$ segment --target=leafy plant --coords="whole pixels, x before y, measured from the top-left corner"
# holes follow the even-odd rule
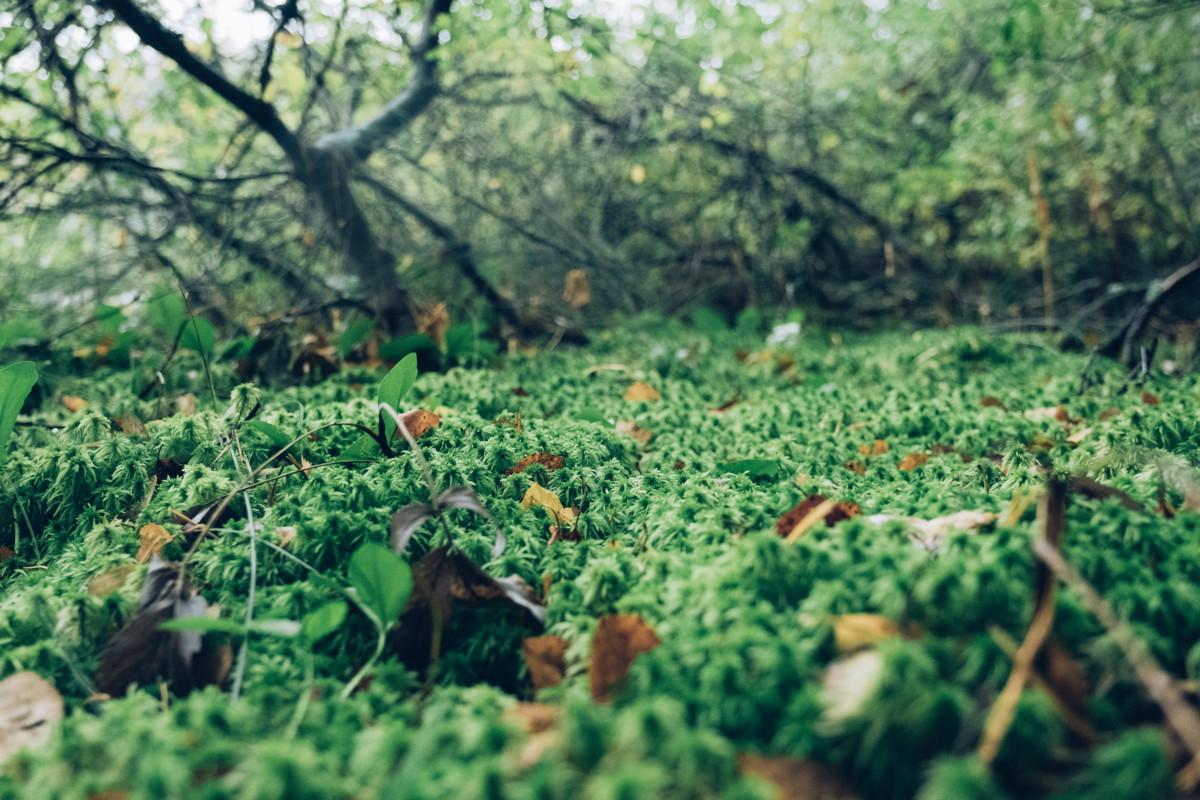
[[[6,454],[6,446],[16,422],[17,417],[25,401],[38,379],[37,368],[30,362],[16,362],[0,369],[0,465],[4,462]]]

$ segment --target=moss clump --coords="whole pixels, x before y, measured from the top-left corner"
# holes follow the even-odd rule
[[[45,402],[34,418],[68,426],[65,431],[19,428],[0,472],[0,543],[17,554],[0,565],[0,677],[29,668],[55,682],[71,711],[49,747],[4,766],[0,796],[81,797],[121,790],[133,797],[433,796],[524,797],[755,796],[764,784],[738,776],[736,756],[743,751],[810,760],[840,772],[865,797],[1150,796],[1170,785],[1170,761],[1154,729],[1159,718],[1105,632],[1068,591],[1059,593],[1055,639],[1084,669],[1099,745],[1090,751],[1068,732],[1049,698],[1029,691],[992,769],[970,760],[984,717],[1011,664],[991,630],[1020,640],[1033,607],[1032,509],[987,531],[952,533],[934,549],[917,547],[902,523],[873,524],[870,514],[931,518],[966,509],[1005,513],[1042,483],[1046,466],[1103,480],[1154,509],[1165,464],[1191,469],[1200,458],[1194,411],[1200,390],[1196,377],[1152,380],[1160,404],[1146,404],[1112,371],[1078,397],[1076,379],[1085,359],[1052,351],[1032,340],[969,330],[830,339],[817,330],[768,357],[753,331],[704,332],[662,319],[638,318],[601,336],[588,349],[512,356],[497,367],[421,375],[408,400],[443,416],[420,443],[439,485],[472,485],[509,541],[504,554],[492,559],[493,524],[464,510],[446,519],[462,551],[493,575],[516,575],[546,594],[547,632],[568,642],[566,681],[535,698],[559,709],[552,742],[527,733],[511,721],[513,703],[535,699],[520,653],[529,620],[483,605],[460,604],[446,631],[443,656],[431,688],[388,652],[367,689],[340,700],[339,691],[373,651],[372,625],[358,610],[313,649],[311,684],[305,654],[289,639],[251,637],[241,700],[213,688],[163,704],[155,686],[100,704],[87,701],[99,651],[134,611],[145,566],[133,564],[142,525],[156,522],[176,536],[164,554],[179,559],[187,542],[178,516],[218,499],[243,479],[229,446],[240,413],[203,401],[195,415],[161,417],[160,399],[138,400],[123,373],[59,386],[92,402],[85,420]],[[256,616],[296,619],[338,597],[350,554],[365,541],[386,542],[391,513],[428,497],[420,469],[410,453],[299,472],[285,463],[247,494],[258,537]],[[1065,554],[1176,674],[1194,674],[1200,619],[1200,516],[1143,513],[1111,500],[1073,499]],[[310,386],[236,392],[235,407],[262,400],[257,417],[290,435],[321,428],[291,452],[313,464],[336,460],[361,434],[344,423],[373,424],[371,374],[356,368]],[[243,616],[251,577],[246,507],[239,499],[188,562],[193,586],[232,620]],[[834,714],[821,682],[839,658],[832,629],[838,614],[886,615],[911,635],[878,645],[878,670],[854,707]],[[586,659],[598,618],[609,613],[636,613],[654,628],[662,644],[639,658],[612,704],[587,700]],[[853,501],[863,515],[784,544],[775,521],[810,494]],[[555,537],[545,514],[522,508],[521,498],[534,480],[579,512],[576,530]],[[242,429],[238,440],[250,464],[261,464],[275,449],[267,437]],[[426,525],[404,553],[413,561],[444,542],[439,526]],[[94,423],[122,413],[155,420],[133,435]],[[89,593],[89,579],[134,565],[110,594]],[[186,366],[168,377],[168,389],[204,395],[204,378],[186,379]],[[562,456],[562,468],[509,469],[536,452]],[[631,382],[649,382],[662,396],[656,403],[623,399]],[[730,473],[720,466],[750,459],[778,464],[775,470]],[[240,381],[219,363],[213,381],[228,396]],[[619,420],[651,432],[646,443],[621,433]],[[1062,405],[1068,421],[1035,410]]]

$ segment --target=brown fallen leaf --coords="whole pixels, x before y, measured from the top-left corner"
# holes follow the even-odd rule
[[[915,452],[909,454],[902,459],[897,468],[901,471],[912,471],[917,469],[926,464],[929,458],[928,454],[919,452]]]
[[[785,543],[791,544],[797,541],[802,537],[812,528],[827,518],[836,511],[838,505],[837,501],[830,499],[825,499],[813,506],[791,529],[785,537]]]
[[[578,309],[587,305],[591,299],[590,285],[588,280],[586,271],[582,269],[572,269],[566,274],[564,289],[562,295],[563,300],[572,308]]]
[[[653,432],[639,426],[634,422],[629,420],[618,420],[615,424],[615,429],[618,434],[632,438],[642,446],[646,446],[653,437]]]
[[[805,519],[812,511],[827,500],[825,496],[818,494],[812,494],[781,516],[776,523],[776,533],[782,537],[787,538],[801,521]],[[832,527],[841,521],[855,517],[861,512],[856,504],[844,501],[837,501],[827,514],[815,521],[823,519],[827,527]]]
[[[716,407],[710,410],[714,413],[722,413],[731,409],[740,403],[740,397],[735,397],[727,401]]]
[[[624,395],[624,399],[629,402],[656,402],[662,398],[657,389],[645,382],[637,381],[628,386]]]
[[[133,415],[117,416],[112,420],[121,431],[129,435],[138,436],[146,435],[147,432],[144,423],[137,417]]]
[[[989,395],[984,395],[979,402],[980,407],[987,408],[996,408],[1002,411],[1008,411],[1005,405],[999,398]]]
[[[550,471],[555,471],[563,468],[565,464],[564,456],[543,452],[538,452],[521,458],[515,465],[506,470],[506,475],[518,474],[534,465],[539,465]]]
[[[194,394],[187,393],[176,397],[176,410],[179,415],[184,416],[191,416],[195,414],[197,409],[197,399]]]
[[[1072,445],[1077,445],[1081,443],[1092,433],[1092,427],[1082,427],[1067,437],[1066,442]]]
[[[866,470],[866,466],[861,460],[849,460],[843,465],[846,469],[859,475],[865,475]]]
[[[278,538],[278,545],[285,549],[289,548],[295,540],[299,530],[294,526],[280,526],[276,528],[276,535]]]
[[[754,777],[771,784],[775,791],[775,800],[853,800],[856,796],[845,781],[828,767],[812,760],[787,757],[771,757],[748,753],[742,753],[737,755],[737,766],[740,774]]]
[[[1114,406],[1110,406],[1099,413],[1098,418],[1099,421],[1106,421],[1121,414],[1120,408]]]
[[[555,726],[558,715],[558,707],[546,704],[529,702],[518,702],[504,710],[504,718],[520,727],[528,736],[516,757],[519,769],[529,769],[542,759],[548,750],[558,742],[559,736]]]
[[[399,416],[414,439],[419,439],[426,433],[440,425],[441,418],[438,414],[420,409],[413,409]]]
[[[886,617],[876,614],[859,613],[842,615],[835,618],[833,623],[835,644],[840,654],[846,654],[856,651],[885,639],[899,636],[901,632],[896,623]]]
[[[97,597],[105,597],[114,593],[122,587],[135,568],[135,564],[123,564],[92,576],[87,582],[86,587],[88,594]]]
[[[0,563],[3,563],[16,557],[16,552],[12,549],[6,546],[0,545]]]
[[[600,620],[592,641],[589,669],[589,679],[592,698],[598,702],[605,702],[612,697],[617,687],[625,680],[632,665],[640,654],[651,651],[659,645],[660,641],[655,631],[636,614],[618,614],[605,617]]]
[[[886,441],[882,439],[877,439],[870,443],[859,445],[858,452],[865,457],[872,457],[885,454],[890,451],[890,447]]]
[[[64,395],[62,398],[62,405],[70,411],[74,413],[80,412],[88,406],[88,402],[81,397],[70,395]]]
[[[54,728],[63,719],[64,709],[63,698],[53,685],[34,672],[16,672],[0,682],[0,766],[19,751],[44,745],[48,740]]]
[[[164,546],[173,539],[173,535],[159,525],[152,523],[142,526],[139,532],[140,547],[134,559],[139,563],[148,563],[152,557],[160,554]]]
[[[1153,393],[1148,391],[1141,391],[1140,398],[1144,404],[1151,405],[1158,405],[1161,403],[1161,399]]]
[[[566,668],[565,658],[568,644],[562,637],[550,635],[525,638],[522,643],[524,659],[535,689],[542,689],[559,684],[563,679]]]

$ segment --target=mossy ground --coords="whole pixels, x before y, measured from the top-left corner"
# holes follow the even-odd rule
[[[1151,511],[1132,511],[1115,502],[1072,498],[1064,554],[1136,630],[1169,672],[1192,679],[1200,667],[1200,514],[1155,514],[1162,471],[1200,463],[1200,380],[1159,376],[1136,388],[1107,366],[1084,394],[1077,393],[1084,355],[1059,353],[1040,339],[968,330],[843,337],[812,330],[768,356],[737,358],[767,348],[759,330],[720,331],[643,318],[601,335],[587,349],[511,355],[495,367],[422,374],[408,400],[444,417],[420,442],[438,483],[472,485],[508,536],[506,552],[489,562],[493,531],[477,516],[453,511],[452,526],[463,550],[494,575],[517,574],[547,593],[547,631],[569,642],[567,679],[535,697],[560,708],[554,743],[533,763],[521,755],[529,737],[504,710],[534,696],[521,655],[521,639],[537,632],[525,618],[489,608],[458,608],[431,691],[389,654],[365,689],[342,701],[338,691],[372,651],[370,624],[357,612],[316,650],[314,698],[295,732],[289,727],[306,684],[305,663],[292,641],[259,636],[251,640],[242,699],[212,687],[183,698],[164,698],[155,686],[101,704],[87,701],[103,643],[134,609],[145,567],[138,566],[114,595],[89,595],[88,578],[133,561],[140,526],[153,521],[177,531],[170,513],[221,497],[240,480],[223,442],[225,403],[212,405],[198,359],[168,373],[165,397],[188,390],[200,398],[198,413],[150,422],[144,436],[111,431],[111,416],[160,416],[162,399],[137,400],[125,372],[57,376],[34,418],[66,429],[19,428],[0,474],[0,542],[17,553],[0,567],[0,677],[30,669],[50,679],[68,700],[69,715],[46,749],[10,763],[0,779],[0,797],[771,797],[767,784],[739,775],[735,756],[747,752],[812,759],[845,776],[864,797],[1164,797],[1172,791],[1172,763],[1160,718],[1107,633],[1069,591],[1059,594],[1054,636],[1087,672],[1096,745],[1082,747],[1045,693],[1029,690],[991,772],[970,758],[987,711],[1012,664],[989,630],[1021,639],[1033,608],[1035,510],[1030,506],[1013,525],[952,536],[934,552],[916,546],[900,524],[869,525],[869,513],[934,517],[968,508],[1000,512],[1041,489],[1046,469],[1094,477],[1131,494]],[[296,619],[334,596],[349,556],[363,541],[387,542],[389,515],[426,495],[414,458],[407,453],[358,465],[322,467],[257,488],[249,496],[266,541],[294,526],[289,551],[321,572],[317,577],[265,546],[258,553],[257,615]],[[882,613],[916,634],[881,643],[885,671],[871,697],[846,719],[830,717],[820,679],[837,654],[831,627],[837,614]],[[351,368],[316,385],[265,391],[260,417],[293,435],[336,420],[372,424],[374,372]],[[600,616],[634,611],[655,628],[662,645],[639,658],[613,703],[592,703],[585,674],[592,633]],[[250,569],[244,514],[201,546],[190,567],[197,590],[235,619],[244,612]],[[812,492],[856,502],[864,515],[786,545],[773,528],[778,517]],[[551,540],[549,521],[519,503],[533,480],[579,510],[578,539]],[[332,427],[300,445],[310,463],[331,460],[359,434]],[[743,459],[774,459],[783,467],[774,479],[722,472],[718,465]],[[564,468],[505,474],[520,458],[540,451],[564,456]],[[160,458],[184,465],[142,504]],[[405,555],[414,559],[440,543],[440,532],[427,525]],[[632,381],[646,381],[662,394],[656,403],[623,399]],[[1021,413],[1061,403],[1077,425]],[[77,414],[61,409],[51,393],[82,395],[90,406]],[[242,436],[251,464],[269,456],[270,442]],[[614,428],[627,419],[654,434],[645,446]],[[219,363],[212,374],[220,398],[239,382]],[[932,454],[916,470],[897,469],[910,453]],[[857,448],[884,439],[888,452],[866,457]]]

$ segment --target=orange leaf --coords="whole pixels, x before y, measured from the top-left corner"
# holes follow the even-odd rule
[[[639,381],[630,384],[625,393],[624,400],[631,402],[655,402],[661,399],[661,395],[655,388],[644,382]]]
[[[549,471],[555,471],[564,467],[565,463],[563,456],[542,452],[538,452],[522,458],[512,467],[507,470],[505,474],[517,474],[522,472],[533,465],[540,465],[544,467]]]
[[[1140,395],[1142,402],[1148,405],[1158,405],[1162,402],[1159,397],[1153,393],[1148,391],[1142,391]]]
[[[537,636],[523,639],[523,651],[525,662],[535,689],[541,689],[559,684],[564,677],[566,666],[565,657],[568,644],[563,638],[551,635]]]
[[[993,396],[985,395],[980,399],[979,406],[985,408],[997,408],[1003,411],[1007,410],[1005,404],[999,399]]]
[[[871,457],[886,454],[891,449],[885,440],[880,439],[876,439],[873,443],[863,444],[858,447],[858,452],[865,457]]]
[[[901,471],[912,471],[922,466],[927,462],[929,458],[928,454],[919,453],[911,453],[904,458],[897,467]]]
[[[76,413],[81,411],[88,406],[88,402],[81,397],[70,395],[64,395],[62,399],[62,404],[70,411]]]
[[[139,531],[140,547],[135,559],[140,563],[148,563],[153,556],[160,554],[164,546],[172,540],[173,536],[160,525],[152,523],[143,526]]]
[[[570,306],[577,309],[587,305],[591,299],[590,287],[587,276],[586,271],[582,269],[573,269],[567,273],[564,290],[562,294],[563,300]]]
[[[441,418],[438,414],[418,409],[414,409],[401,415],[401,419],[414,439],[417,439],[440,424]]]
[[[624,681],[634,661],[640,654],[651,651],[659,645],[660,641],[653,629],[636,614],[619,614],[601,618],[592,641],[589,671],[591,695],[598,703],[610,700],[617,686]]]
[[[776,524],[777,535],[788,538],[799,524],[816,508],[827,502],[827,498],[819,494],[813,494],[806,498],[779,518]],[[831,527],[842,521],[858,515],[860,510],[856,504],[839,500],[832,506],[828,512],[818,519],[814,519],[812,524],[823,519],[827,527]]]

